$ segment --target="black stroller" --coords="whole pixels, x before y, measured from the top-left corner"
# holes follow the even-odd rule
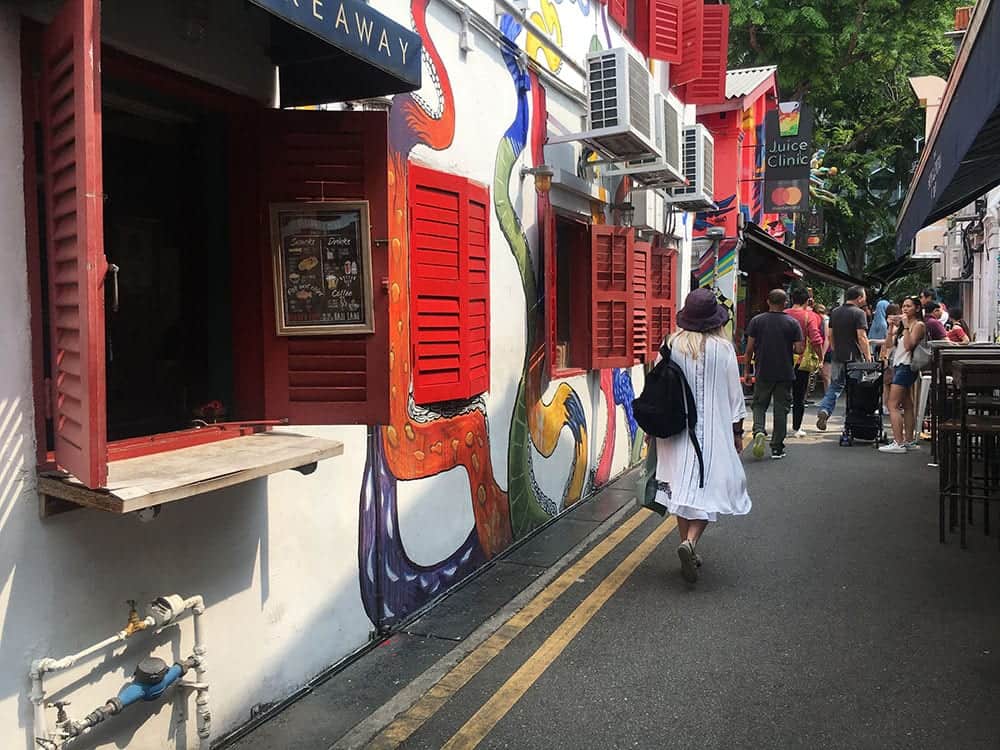
[[[840,446],[851,446],[857,440],[872,442],[876,445],[886,442],[886,434],[883,427],[882,404],[884,365],[880,362],[859,362],[846,362],[845,370],[846,412],[843,431],[840,440]]]

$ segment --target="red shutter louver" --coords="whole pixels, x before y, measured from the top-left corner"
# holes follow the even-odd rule
[[[648,291],[649,327],[649,347],[648,354],[651,359],[655,357],[666,336],[673,332],[676,308],[674,262],[678,254],[673,248],[653,247],[650,254],[650,267]]]
[[[685,102],[691,104],[710,104],[725,102],[726,76],[727,68],[730,10],[728,5],[705,5],[704,12],[702,42],[703,59],[701,76],[687,84]]]
[[[651,245],[647,242],[641,242],[635,241],[633,251],[633,357],[635,362],[644,361],[650,348],[648,304]]]
[[[490,309],[489,246],[490,204],[489,191],[484,187],[468,182],[466,204],[467,212],[465,252],[463,258],[466,268],[466,308],[463,312],[463,338],[465,374],[468,381],[468,397],[488,391],[490,384]]]
[[[489,390],[489,190],[461,178],[411,164],[409,168],[410,242],[410,277],[412,309],[413,383],[414,400],[420,404],[466,399]]]
[[[633,362],[633,341],[631,328],[633,321],[633,260],[634,234],[631,229],[616,226],[598,225],[592,227],[591,278],[592,297],[591,348],[592,355],[591,368],[596,369],[631,366]]]
[[[383,240],[388,234],[387,118],[383,113],[270,110],[261,113],[261,129],[258,150],[262,217],[267,215],[269,203],[294,201],[317,202],[368,200],[371,227],[372,283],[374,287],[374,333],[324,336],[279,336],[274,333],[274,298],[269,234],[265,228],[258,233],[266,249],[263,321],[270,332],[264,333],[264,410],[267,418],[287,418],[294,424],[379,424],[388,421],[388,328],[386,297],[380,282],[388,276],[387,250]]]
[[[43,54],[40,98],[43,133],[52,362],[52,404],[56,462],[90,488],[103,487],[107,479],[104,283],[107,266],[103,248],[103,203],[100,63],[100,13],[98,0],[67,0],[43,34]]]
[[[688,83],[701,77],[703,61],[702,36],[703,32],[704,6],[703,0],[682,0],[681,25],[681,50],[679,63],[670,67],[670,86],[675,87]]]
[[[619,24],[622,29],[625,29],[627,25],[627,0],[608,0],[608,11],[612,20]]]
[[[682,60],[684,27],[682,16],[682,8],[683,0],[649,0],[649,22],[648,26],[649,34],[649,57],[674,64],[678,63]]]

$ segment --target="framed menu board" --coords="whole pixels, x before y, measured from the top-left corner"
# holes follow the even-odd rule
[[[372,333],[374,329],[372,271],[370,247],[369,205],[367,201],[339,202],[315,203],[276,203],[270,205],[277,326],[277,335],[326,335]]]

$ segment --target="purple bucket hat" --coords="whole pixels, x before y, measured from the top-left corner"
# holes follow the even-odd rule
[[[716,295],[711,289],[701,288],[692,291],[687,295],[683,308],[676,314],[677,325],[686,330],[700,332],[712,330],[720,327],[729,321],[730,317],[729,311],[717,301]]]

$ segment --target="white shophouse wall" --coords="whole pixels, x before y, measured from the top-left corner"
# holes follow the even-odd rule
[[[6,362],[0,370],[0,749],[30,750],[32,717],[27,674],[31,659],[74,652],[114,633],[125,625],[126,598],[145,602],[160,594],[204,595],[212,710],[216,735],[248,720],[253,705],[280,699],[320,671],[365,644],[372,628],[360,600],[358,568],[359,498],[366,456],[365,426],[310,428],[309,433],[344,441],[345,455],[323,462],[308,478],[289,471],[255,483],[167,505],[151,524],[84,509],[42,521],[37,510],[23,187],[23,159],[19,56],[20,17],[15,7],[3,3],[0,9],[0,208],[0,335]],[[434,1],[427,21],[451,77],[458,106],[454,144],[444,152],[417,147],[412,159],[484,182],[492,189],[496,145],[516,112],[513,84],[497,48],[476,33],[477,50],[463,56],[457,42],[458,16]],[[519,273],[494,217],[492,221],[492,385],[486,401],[491,428],[490,454],[498,484],[507,487],[508,435],[525,347],[525,314]],[[433,562],[455,549],[474,523],[466,478],[461,468],[431,478],[399,483],[401,534],[408,553],[418,562]],[[51,696],[72,698],[72,716],[80,717],[116,693],[140,659],[152,653],[170,661],[188,656],[193,643],[190,620],[159,635],[139,634],[127,645],[45,681]],[[192,700],[173,699],[137,707],[108,723],[88,742],[91,747],[128,747],[135,750],[196,747]],[[557,6],[567,53],[581,63],[594,33],[608,46],[595,0],[567,0]],[[591,441],[591,470],[607,426],[603,397],[594,373],[551,384],[546,402],[563,381],[581,395]],[[564,429],[554,454],[546,460],[536,454],[536,479],[551,496],[560,497],[572,467],[573,440]],[[516,179],[508,187],[530,243],[538,248],[533,181]],[[627,468],[630,447],[623,409],[617,408],[612,477]],[[580,121],[581,106],[547,85],[550,116],[568,124]],[[220,68],[219,80],[263,96],[266,83],[257,67],[230,75]],[[679,279],[683,296],[690,273],[690,220],[677,226],[684,234]],[[374,7],[408,25],[408,2],[381,0]],[[547,151],[559,167],[575,172],[576,151]],[[471,5],[492,20],[494,0],[477,0]],[[636,390],[641,388],[642,368],[631,369]],[[564,80],[579,87],[579,75],[563,71]],[[162,49],[157,54],[165,59],[178,52]],[[530,0],[529,10],[538,10],[540,0]]]

